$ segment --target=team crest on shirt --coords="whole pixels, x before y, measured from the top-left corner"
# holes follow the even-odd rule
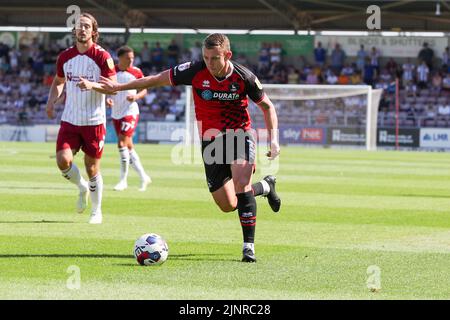
[[[109,68],[110,69],[114,69],[114,62],[112,58],[108,58],[107,60],[107,64]]]
[[[231,92],[235,92],[238,91],[240,87],[238,83],[234,82],[233,82],[229,85],[229,89]]]

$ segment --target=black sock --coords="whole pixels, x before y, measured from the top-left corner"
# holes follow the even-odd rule
[[[264,189],[262,184],[261,182],[257,182],[252,185],[253,194],[255,197],[263,194],[264,193]]]
[[[254,243],[255,232],[256,220],[256,212],[257,210],[256,201],[252,191],[248,191],[248,192],[236,194],[238,201],[238,211],[243,233],[244,242]]]

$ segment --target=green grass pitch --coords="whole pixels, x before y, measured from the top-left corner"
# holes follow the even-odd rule
[[[88,225],[88,213],[80,214],[75,213],[76,188],[61,177],[53,158],[54,144],[0,142],[0,299],[450,299],[450,153],[433,153],[345,150],[286,147],[282,149],[277,184],[283,202],[280,214],[272,214],[265,198],[257,198],[258,212],[256,235],[257,264],[241,263],[242,233],[236,213],[220,213],[207,190],[202,164],[173,165],[171,159],[172,145],[138,145],[137,150],[153,181],[146,192],[138,192],[138,177],[130,167],[129,188],[122,193],[111,190],[118,180],[118,155],[115,145],[106,145],[102,163],[102,171],[105,183],[103,207],[104,221],[103,225]],[[133,242],[142,234],[150,232],[161,234],[169,243],[169,260],[160,267],[139,267],[132,256]],[[77,290],[67,286],[73,278],[71,265],[80,269],[80,286]],[[379,279],[381,291],[370,292],[368,283]],[[254,176],[255,181],[263,177],[261,165]],[[76,156],[76,163],[82,168],[82,157]]]

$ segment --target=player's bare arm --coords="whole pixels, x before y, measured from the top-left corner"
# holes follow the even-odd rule
[[[270,150],[267,154],[270,160],[274,159],[279,155],[280,151],[278,136],[278,120],[275,108],[273,104],[266,94],[262,101],[258,105],[263,112],[265,121],[266,127],[268,131],[270,140]]]
[[[99,78],[101,79],[99,83],[102,89],[108,93],[112,93],[117,91],[121,91],[135,89],[143,89],[155,87],[167,86],[171,85],[170,76],[170,70],[166,70],[158,74],[145,77],[135,80],[129,82],[124,84],[120,84],[115,80],[113,81],[110,79],[103,77]]]
[[[49,95],[46,107],[46,111],[48,118],[52,119],[55,118],[54,110],[54,106],[56,102],[61,95],[64,89],[65,78],[55,75],[52,85],[50,89]]]
[[[134,102],[140,99],[144,98],[147,93],[147,89],[142,89],[144,90],[140,90],[137,94],[133,95],[131,94],[127,96],[127,100],[130,102]]]
[[[90,81],[81,77],[80,76],[80,80],[77,84],[78,87],[82,90],[93,90],[103,94],[112,94],[112,93],[104,89],[100,83]],[[104,79],[108,79],[110,81],[117,82],[117,78],[116,75]]]

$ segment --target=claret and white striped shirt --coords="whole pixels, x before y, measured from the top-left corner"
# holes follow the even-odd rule
[[[57,62],[57,75],[60,77],[65,77],[66,93],[65,106],[61,120],[78,126],[95,125],[101,124],[106,122],[105,107],[105,95],[93,90],[88,90],[82,91],[77,85],[81,76],[90,81],[99,82],[100,76],[109,77],[116,74],[113,61],[109,53],[97,44],[93,44],[86,52],[80,53],[75,45],[63,51],[58,57]]]
[[[139,109],[138,105],[136,101],[132,102],[128,101],[127,98],[128,95],[136,95],[137,91],[136,89],[131,89],[133,90],[119,91],[118,90],[117,94],[112,96],[114,103],[112,109],[112,115],[111,115],[113,119],[120,119],[126,116],[131,115],[139,115]],[[126,70],[120,70],[117,64],[115,68],[117,75],[117,83],[126,83],[143,77],[143,73],[139,68],[135,67],[131,67]]]

